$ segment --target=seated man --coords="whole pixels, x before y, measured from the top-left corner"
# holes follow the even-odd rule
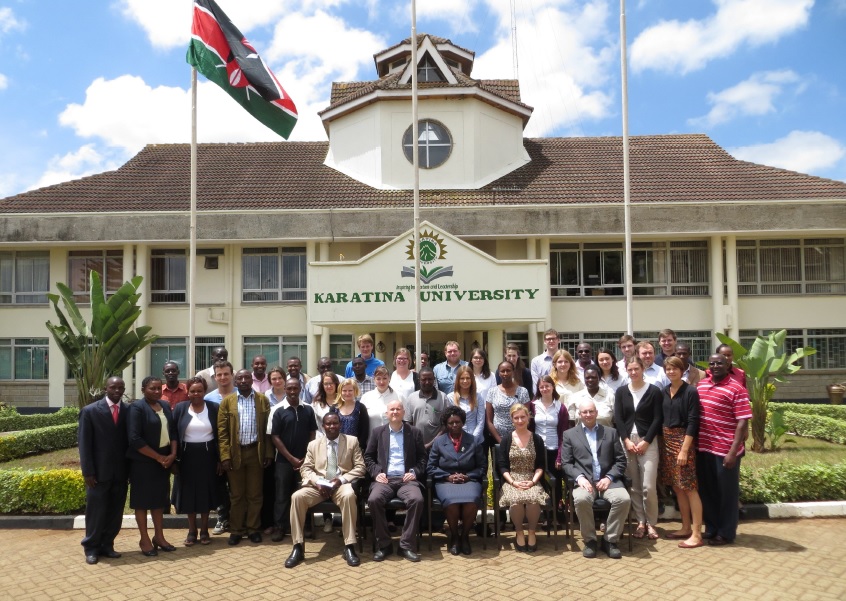
[[[424,500],[421,481],[425,476],[427,456],[421,431],[402,421],[405,414],[402,401],[396,400],[388,403],[386,412],[388,424],[375,428],[370,436],[365,454],[365,461],[367,469],[373,479],[368,500],[371,512],[377,548],[373,558],[377,562],[382,561],[393,552],[385,511],[385,504],[396,496],[405,503],[407,511],[398,550],[399,555],[413,562],[420,561],[420,556],[414,551],[420,519],[424,510]]]
[[[308,508],[330,498],[340,508],[345,547],[342,555],[349,566],[359,566],[360,561],[355,551],[357,510],[356,495],[351,484],[366,474],[364,459],[356,437],[340,433],[340,419],[335,411],[324,415],[322,421],[325,435],[309,443],[305,458],[300,470],[303,486],[293,494],[290,513],[293,543],[292,553],[285,563],[285,568],[293,568],[304,560],[303,529]]]
[[[611,505],[604,537],[602,539],[602,548],[611,559],[621,559],[621,553],[617,545],[630,507],[630,498],[623,481],[626,469],[626,455],[615,429],[597,424],[597,411],[592,399],[583,399],[578,407],[581,424],[564,432],[560,449],[560,461],[567,478],[574,481],[573,498],[581,532],[586,544],[582,555],[587,558],[596,558],[597,546],[593,504],[597,494],[607,500]]]

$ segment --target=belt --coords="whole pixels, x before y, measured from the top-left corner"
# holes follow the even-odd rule
[[[256,442],[253,443],[245,445],[240,445],[240,448],[243,449],[248,449],[252,448],[257,447],[258,443]]]

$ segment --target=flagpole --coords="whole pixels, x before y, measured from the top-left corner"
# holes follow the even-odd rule
[[[190,235],[188,271],[189,281],[189,334],[187,354],[187,372],[189,376],[197,371],[195,363],[195,280],[196,248],[196,214],[197,192],[197,70],[193,66],[191,72],[191,136],[190,159],[190,222],[189,231]]]
[[[416,0],[411,0],[411,52],[412,74],[412,134],[413,192],[413,213],[415,276],[415,349],[418,363],[422,350],[422,329],[421,318],[422,310],[420,273],[421,269],[420,254],[420,230],[419,185],[418,92],[417,55],[416,13]]]
[[[625,253],[624,274],[626,301],[626,319],[627,323],[626,330],[629,335],[633,335],[633,326],[632,263],[632,238],[631,233],[629,147],[628,122],[627,62],[625,0],[620,0],[621,71],[622,93],[622,117],[623,123],[622,140],[623,162],[624,194]]]

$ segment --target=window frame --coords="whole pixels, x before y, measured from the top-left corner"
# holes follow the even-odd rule
[[[10,250],[12,251],[0,251],[0,305],[45,305],[49,303],[47,295],[50,291],[50,251]],[[31,285],[31,290],[22,290],[21,277],[27,274],[21,272],[28,272],[28,280]],[[46,275],[36,276],[35,271],[36,261],[42,263],[42,267],[46,266]]]
[[[241,279],[241,301],[245,304],[270,303],[294,303],[301,304],[307,302],[308,272],[308,259],[305,247],[247,247],[242,250],[241,263],[242,270]],[[261,288],[247,288],[247,282],[248,274],[247,261],[255,257],[259,258],[259,279],[262,280],[264,271],[263,258],[273,258],[275,262],[274,270],[275,286],[265,286],[260,282]],[[297,273],[292,276],[286,266],[285,257],[296,257],[298,264],[296,268]],[[285,287],[286,279],[297,279],[300,286],[296,287]]]
[[[72,250],[68,252],[67,261],[67,285],[72,291],[74,300],[80,304],[90,304],[90,271],[96,270],[99,275],[107,297],[113,295],[123,284],[123,251],[119,249],[104,249],[100,250]],[[121,273],[115,279],[110,279],[109,261],[117,262],[112,266]],[[84,261],[84,266],[74,267],[73,262]],[[79,283],[85,288],[81,290],[74,287]],[[89,263],[99,261],[100,265],[95,267]],[[76,273],[81,267],[83,274]]]
[[[187,302],[188,262],[185,249],[152,249],[150,257],[150,304],[183,304]],[[182,288],[170,288],[172,278],[178,278],[183,278]],[[162,267],[157,267],[157,263],[161,263],[165,272],[160,276],[154,272]],[[159,278],[165,284],[166,288],[154,288]],[[171,273],[173,269],[178,269],[179,263],[182,263],[182,273]]]
[[[0,338],[0,381],[10,382],[19,381],[35,381],[40,382],[49,381],[49,337],[37,337],[35,338]],[[18,376],[20,357],[20,352],[28,352],[30,356],[28,373],[29,377]],[[39,353],[42,365],[40,374],[35,374],[37,358]],[[8,366],[8,373],[4,372],[4,366]],[[33,375],[40,375],[44,377],[33,377]]]
[[[435,169],[445,164],[450,158],[454,145],[453,136],[447,127],[441,122],[434,119],[418,119],[418,156],[420,169]],[[409,163],[413,163],[412,125],[409,125],[403,135],[401,143],[403,153]],[[441,129],[447,143],[440,142],[436,143],[431,142],[428,135],[429,130],[437,135],[437,129]],[[440,152],[435,153],[433,149],[447,149],[441,160]],[[419,143],[425,135],[424,144]],[[433,162],[431,154],[436,154]]]
[[[822,238],[746,239],[737,240],[736,249],[738,296],[749,296],[843,295],[846,291],[846,238]],[[811,253],[822,250],[822,268],[811,260]],[[828,273],[822,278],[811,278],[809,272],[820,269]],[[794,278],[785,278],[792,269]],[[830,274],[839,271],[835,278]],[[834,256],[839,251],[840,257]]]
[[[260,355],[267,357],[268,369],[276,366],[280,366],[287,371],[287,360],[295,356],[300,359],[302,366],[301,373],[307,373],[308,344],[306,335],[261,335],[259,336],[244,336],[242,340],[243,356],[243,365],[251,366],[253,357]],[[292,352],[292,346],[297,350]]]

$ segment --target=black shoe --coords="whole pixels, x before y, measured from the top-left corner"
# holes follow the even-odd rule
[[[291,554],[285,562],[285,568],[292,568],[296,566],[304,560],[304,552],[302,544],[294,544]]]
[[[116,559],[121,557],[121,554],[117,552],[112,548],[106,549],[101,549],[99,553],[100,556],[105,557],[111,559]]]
[[[153,542],[153,545],[150,550],[145,551],[141,545],[140,541],[139,544],[140,549],[141,547],[141,552],[143,556],[149,557],[153,557],[158,555],[158,553],[156,549],[156,546]]]
[[[472,549],[470,544],[469,537],[465,535],[461,539],[460,546],[461,554],[468,555],[472,554]]]
[[[597,540],[591,540],[586,543],[583,552],[583,557],[588,558],[596,558],[597,554]]]
[[[609,558],[614,559],[619,559],[623,556],[617,544],[607,540],[603,536],[601,545],[603,551],[607,554]]]
[[[453,539],[453,540],[448,548],[449,553],[454,556],[458,556],[461,552],[460,545],[459,541],[457,539]]]
[[[249,536],[249,540],[253,543],[261,543],[263,539],[262,534],[257,531],[252,533]]]
[[[352,567],[356,567],[360,565],[360,559],[356,553],[353,545],[348,545],[344,547],[342,555],[348,566]]]
[[[384,561],[389,555],[393,554],[393,548],[392,544],[387,546],[379,549],[374,553],[373,560],[377,562]]]
[[[242,535],[236,534],[230,534],[229,540],[228,541],[228,545],[233,546],[239,544],[242,538]]]
[[[152,539],[154,549],[160,548],[163,552],[172,552],[176,550],[175,546],[168,544],[163,544],[158,542],[154,536]]]
[[[398,551],[398,555],[412,562],[419,562],[421,559],[420,555],[409,549],[405,549],[400,547]]]
[[[86,551],[85,556],[87,565],[94,565],[98,563],[99,557],[97,553],[92,551]]]
[[[271,537],[271,541],[275,542],[279,542],[284,539],[285,533],[283,529],[274,527],[272,531]]]

